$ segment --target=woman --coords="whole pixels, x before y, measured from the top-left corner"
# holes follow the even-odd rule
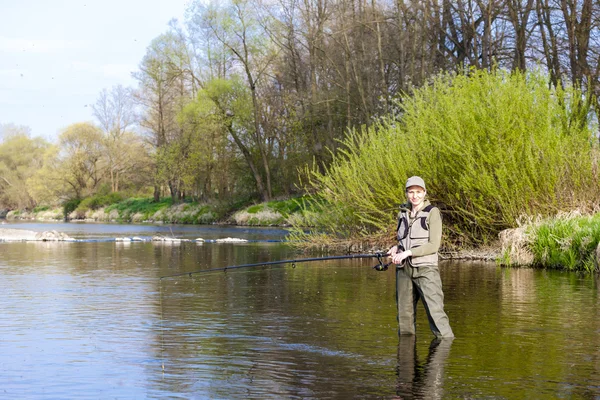
[[[448,318],[444,310],[442,284],[438,267],[438,250],[440,246],[442,234],[442,223],[440,211],[426,200],[426,187],[423,179],[417,176],[412,176],[406,181],[406,191],[408,202],[400,206],[397,231],[398,244],[389,250],[388,254],[396,266],[397,285],[396,290],[399,330],[400,335],[415,335],[416,309],[418,300],[422,299],[427,315],[431,331],[439,338],[454,337]]]

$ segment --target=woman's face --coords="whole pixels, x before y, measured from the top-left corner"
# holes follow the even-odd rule
[[[417,209],[423,204],[426,192],[422,187],[418,186],[411,186],[406,190],[408,200],[411,204],[413,209]]]

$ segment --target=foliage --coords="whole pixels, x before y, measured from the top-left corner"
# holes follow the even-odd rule
[[[27,185],[32,197],[37,204],[59,204],[73,195],[66,182],[63,178],[63,173],[61,168],[59,159],[60,147],[57,145],[51,145],[41,154],[42,162],[42,166],[32,174],[32,175],[27,181]]]
[[[301,205],[305,199],[304,197],[296,198],[282,200],[276,200],[254,204],[233,214],[233,219],[237,225],[242,225],[266,226],[279,225],[290,225],[292,220],[296,222],[301,218],[302,207]]]
[[[598,271],[597,249],[600,242],[600,213],[593,216],[565,216],[544,221],[531,227],[530,237],[532,238],[529,247],[534,256],[533,264],[544,267],[571,270],[584,270],[589,272]]]
[[[92,151],[67,158],[70,142],[60,142],[57,157],[42,166],[26,185],[30,198],[18,185],[0,190],[21,203],[47,201],[55,204],[69,197],[96,194],[95,184],[110,183],[112,191],[133,190],[148,193],[149,186],[157,198],[171,194],[177,201],[185,197],[223,202],[246,192],[265,197],[296,194],[297,169],[315,163],[323,174],[347,130],[365,125],[376,130],[376,119],[393,111],[392,99],[426,83],[437,71],[466,71],[470,68],[489,70],[495,65],[514,71],[525,71],[540,63],[548,69],[551,84],[559,88],[569,81],[597,97],[599,69],[585,67],[596,65],[598,26],[600,3],[585,1],[586,7],[571,7],[569,2],[470,2],[468,7],[453,7],[451,2],[426,2],[419,0],[396,2],[335,2],[325,5],[318,2],[260,2],[245,0],[192,0],[183,23],[171,22],[167,31],[151,41],[135,75],[139,87],[104,89],[92,109],[101,130],[101,157],[94,164],[95,145],[88,148]],[[0,126],[0,141],[16,134],[28,134],[28,127]],[[581,47],[572,43],[589,43],[591,48]]]
[[[128,220],[135,214],[141,214],[147,217],[154,214],[159,211],[173,205],[173,200],[170,198],[162,198],[159,202],[155,202],[152,198],[131,198],[109,206],[107,207],[106,212],[108,213],[114,210],[118,212],[121,220]]]
[[[134,198],[121,201],[105,208],[104,213],[106,216],[117,215],[119,220],[136,222],[149,221],[171,223],[194,224],[209,224],[215,222],[222,216],[219,212],[219,208],[213,205],[196,203],[187,199],[182,203],[174,203],[172,197],[168,197],[156,202],[151,198]]]
[[[397,205],[404,200],[404,182],[410,175],[420,175],[426,180],[429,199],[441,207],[448,232],[456,243],[485,243],[495,239],[499,231],[513,226],[521,215],[554,215],[558,210],[584,207],[592,208],[598,199],[598,191],[588,189],[598,186],[595,165],[598,149],[588,127],[585,98],[575,88],[548,89],[548,77],[540,73],[516,73],[474,71],[468,76],[443,74],[435,78],[430,85],[415,90],[411,97],[398,104],[400,119],[385,119],[375,126],[351,132],[343,143],[344,148],[325,172],[312,171],[307,187],[318,195],[311,204],[322,211],[312,215],[316,227],[346,237],[366,237],[377,231],[390,232],[394,228]]]
[[[40,138],[30,138],[28,134],[17,131],[9,134],[5,132],[6,137],[0,144],[0,206],[8,208],[32,208],[36,205],[28,184],[28,180],[33,177],[42,164],[43,160],[43,154],[50,145],[46,141]]]
[[[125,196],[123,194],[115,192],[104,194],[99,194],[88,197],[82,200],[77,207],[78,211],[84,212],[88,210],[96,210],[102,207],[114,204],[124,200]]]
[[[75,123],[65,128],[61,134],[59,140],[60,151],[54,160],[48,160],[46,172],[54,180],[61,182],[60,186],[65,192],[61,193],[62,196],[80,198],[93,194],[97,186],[102,181],[104,168],[102,134],[100,129],[90,123]]]
[[[294,213],[301,211],[302,207],[301,204],[305,198],[294,198],[290,199],[280,200],[275,200],[264,203],[256,204],[249,207],[244,211],[250,214],[255,214],[262,211],[267,210],[271,210],[277,212],[283,216],[286,217]]]
[[[63,205],[63,212],[65,220],[68,219],[69,215],[74,211],[76,210],[79,205],[82,199],[76,198],[66,201]]]
[[[169,174],[179,178],[187,195],[205,201],[217,199],[224,201],[227,197],[243,195],[247,187],[239,182],[252,175],[248,168],[237,168],[243,158],[233,138],[234,135],[246,144],[249,129],[251,125],[248,104],[251,103],[247,91],[239,79],[212,79],[207,81],[194,100],[186,104],[178,116],[178,122],[183,129],[179,140],[171,142],[162,150],[157,152],[159,176],[169,178]]]
[[[228,192],[233,195],[238,195],[249,187],[254,191],[261,192],[262,176],[257,161],[260,154],[255,142],[250,93],[238,77],[234,76],[229,79],[211,79],[199,93],[196,101],[189,106],[194,108],[200,121],[198,132],[200,136],[204,157],[211,156],[211,150],[214,158],[212,165],[214,173],[218,174],[214,184],[220,192]],[[231,172],[226,176],[224,172]],[[236,178],[229,176],[235,174]]]

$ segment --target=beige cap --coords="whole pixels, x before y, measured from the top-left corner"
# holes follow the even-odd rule
[[[419,186],[426,190],[425,182],[424,181],[421,177],[417,176],[413,176],[409,178],[408,179],[406,183],[406,189],[407,189],[412,186]]]

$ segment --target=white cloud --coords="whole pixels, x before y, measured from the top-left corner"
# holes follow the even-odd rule
[[[18,52],[37,53],[52,53],[68,49],[74,49],[82,47],[82,42],[75,40],[67,40],[39,39],[11,38],[0,35],[0,52],[10,52],[14,53]]]

